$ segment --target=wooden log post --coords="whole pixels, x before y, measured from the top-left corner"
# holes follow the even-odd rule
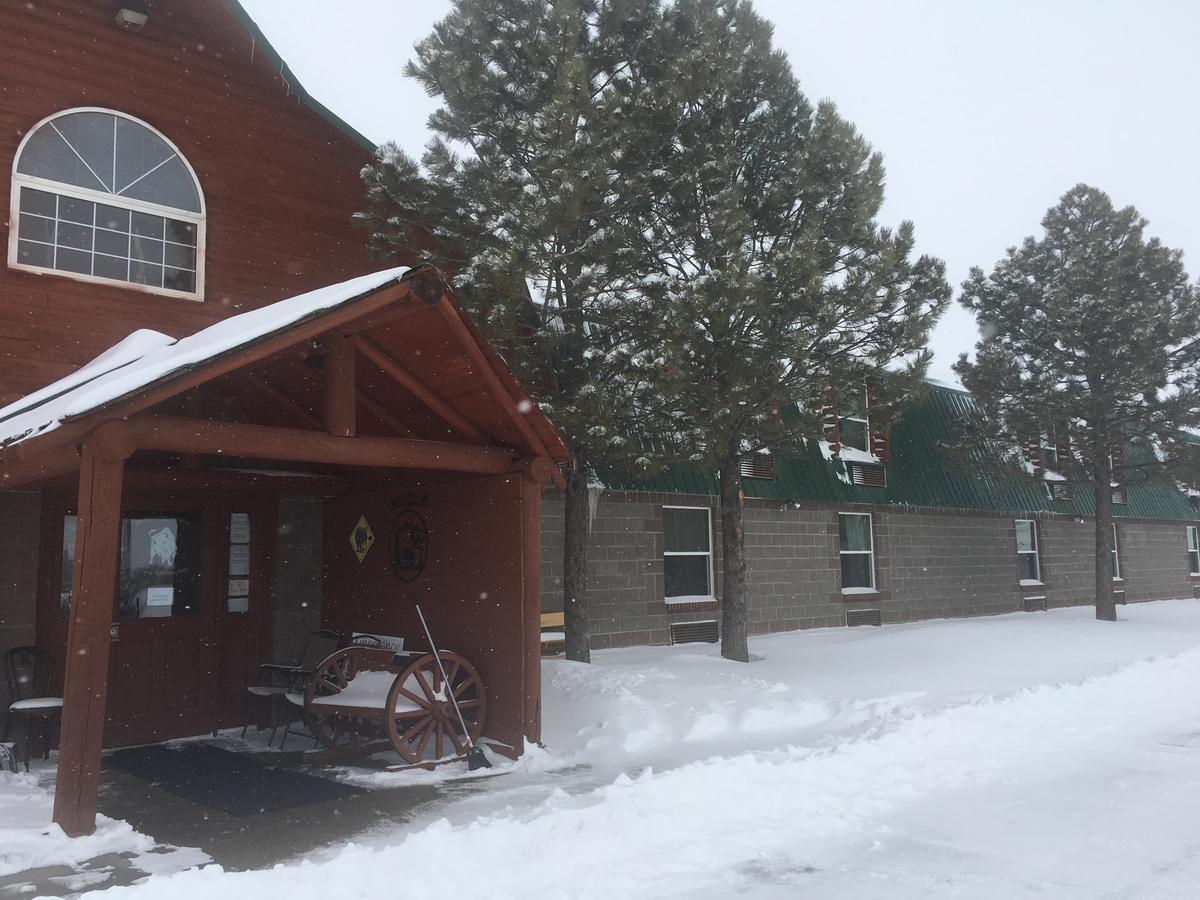
[[[523,645],[523,735],[531,744],[541,744],[541,670],[542,654],[541,631],[541,502],[543,486],[556,468],[548,458],[540,457],[526,462],[520,480],[521,495],[522,563],[522,589],[521,606]]]
[[[110,628],[113,618],[119,547],[124,463],[133,450],[133,442],[124,423],[109,422],[85,437],[83,443],[78,500],[78,519],[73,570],[60,744],[53,818],[67,835],[74,837],[90,834],[95,830],[110,651]]]
[[[324,419],[327,432],[331,435],[339,437],[354,437],[357,431],[356,416],[357,397],[355,371],[355,347],[351,340],[340,333],[334,332],[326,337],[324,404]]]

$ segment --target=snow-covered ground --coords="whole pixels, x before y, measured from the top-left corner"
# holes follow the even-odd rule
[[[1200,897],[1200,602],[1183,600],[1122,608],[1118,625],[1095,622],[1089,609],[876,628],[798,632],[752,640],[756,661],[746,666],[720,660],[715,647],[643,648],[599,653],[593,666],[548,662],[545,675],[546,750],[533,752],[499,777],[447,786],[449,799],[425,818],[269,871],[226,873],[212,866],[105,892],[106,899],[143,898],[377,897],[381,891],[423,896],[694,897],[1011,898]]]

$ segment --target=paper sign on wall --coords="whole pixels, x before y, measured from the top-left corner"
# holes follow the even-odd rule
[[[229,557],[229,577],[249,576],[249,567],[250,549],[249,545],[231,545]]]
[[[227,611],[231,613],[243,613],[248,612],[249,604],[249,598],[246,596],[236,597],[230,596],[227,600]]]
[[[250,517],[248,513],[232,513],[230,517],[230,537],[229,539],[231,544],[248,544],[250,541]]]
[[[148,587],[147,591],[145,605],[148,607],[155,607],[172,606],[174,602],[174,587]]]

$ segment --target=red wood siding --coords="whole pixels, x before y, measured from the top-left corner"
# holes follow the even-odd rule
[[[64,277],[19,272],[7,267],[7,227],[3,237],[4,259],[0,263],[0,403],[8,402],[72,371],[136,328],[150,328],[183,337],[214,320],[380,267],[365,251],[365,235],[350,219],[363,204],[358,172],[369,154],[356,141],[302,104],[221,0],[156,0],[143,32],[124,31],[113,23],[115,4],[101,0],[42,0],[5,11],[0,36],[0,209],[9,217],[12,166],[18,143],[33,124],[58,111],[79,106],[108,107],[143,119],[174,142],[196,170],[206,200],[208,219],[204,302],[169,298],[122,287],[77,282]]]

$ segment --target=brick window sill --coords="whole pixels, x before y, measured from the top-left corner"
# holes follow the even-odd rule
[[[674,602],[664,599],[663,604],[666,610],[673,612],[703,612],[718,611],[720,602],[716,599],[688,602]]]
[[[873,601],[877,601],[881,599],[881,593],[877,591],[855,591],[853,592],[842,592],[840,596],[843,602]]]

